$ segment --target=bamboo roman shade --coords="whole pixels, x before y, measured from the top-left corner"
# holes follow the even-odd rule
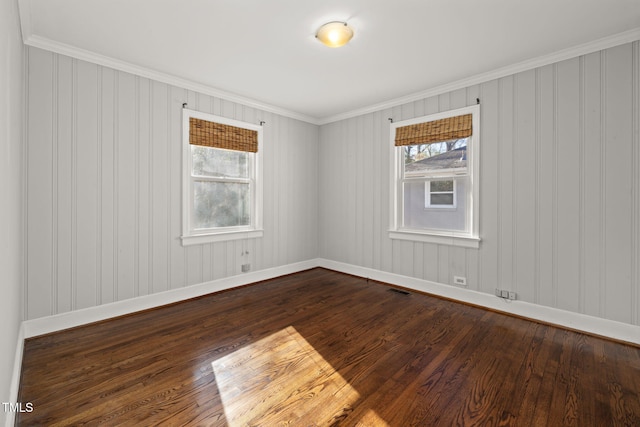
[[[471,136],[472,132],[472,114],[463,115],[400,127],[396,128],[395,146],[403,146],[419,144],[427,144],[437,142],[463,138]]]
[[[237,127],[190,117],[190,123],[189,144],[217,148],[248,152],[258,152],[258,132],[254,130]]]

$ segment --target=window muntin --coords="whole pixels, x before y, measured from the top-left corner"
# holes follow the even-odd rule
[[[390,237],[411,240],[446,242],[472,247],[478,247],[478,187],[479,143],[479,105],[391,124],[391,138],[393,146],[393,211]],[[406,138],[403,142],[400,137],[406,137],[409,132],[395,133],[398,128],[421,131],[430,128],[433,120],[439,125],[450,120],[454,122],[462,115],[469,115],[473,126],[468,126],[463,137],[425,143],[421,143],[419,138],[411,140],[412,145],[407,145]],[[442,236],[451,237],[455,240],[443,240]]]
[[[195,145],[190,139],[189,124],[193,133],[194,117],[201,121],[208,121],[216,125],[212,134],[222,129],[226,132],[237,130],[250,129],[257,133],[258,147],[262,140],[262,128],[259,126],[185,109],[183,115],[184,124],[183,131],[184,204],[183,213],[183,233],[182,240],[184,245],[261,236],[262,187],[259,167],[261,152],[242,151],[242,146],[238,149],[217,148],[215,138],[210,145]]]

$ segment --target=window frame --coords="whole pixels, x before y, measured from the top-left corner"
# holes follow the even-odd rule
[[[390,196],[390,219],[389,238],[394,239],[416,241],[474,248],[479,248],[480,241],[479,232],[479,210],[480,194],[479,189],[480,143],[480,105],[473,105],[465,107],[392,123],[390,125],[390,159],[391,163]],[[466,205],[468,231],[423,229],[403,227],[404,209],[403,188],[404,182],[411,178],[403,177],[404,163],[403,147],[395,147],[396,128],[458,116],[472,113],[472,133],[467,142],[467,167],[464,173],[442,170],[422,178],[414,178],[426,181],[432,180],[453,179],[455,187],[456,177],[468,176],[470,190],[469,201]],[[441,211],[451,210],[456,211],[450,205],[442,208],[435,208]],[[434,206],[430,206],[424,209],[434,209]]]
[[[262,170],[263,132],[262,126],[257,125],[211,114],[183,108],[182,161],[182,179],[183,183],[182,212],[182,230],[181,241],[184,246],[250,238],[263,237],[262,217],[263,207],[263,177]],[[249,178],[221,178],[192,175],[193,159],[189,137],[189,121],[191,117],[203,120],[256,131],[258,140],[258,151],[254,153],[249,152]],[[236,183],[248,183],[250,194],[250,224],[246,226],[236,226],[201,229],[194,229],[193,221],[194,183],[198,181]],[[203,147],[218,150],[225,150],[221,148]]]

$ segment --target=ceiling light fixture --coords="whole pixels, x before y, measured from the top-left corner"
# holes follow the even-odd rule
[[[334,21],[322,25],[318,30],[316,34],[316,38],[328,47],[334,48],[343,46],[350,41],[354,33],[352,28],[345,22]]]

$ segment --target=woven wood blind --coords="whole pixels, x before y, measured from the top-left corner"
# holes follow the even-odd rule
[[[467,115],[458,116],[396,128],[395,146],[402,146],[420,144],[425,144],[469,137],[472,133],[472,114],[465,114]]]
[[[258,152],[258,135],[257,131],[208,121],[190,117],[190,127],[189,144],[247,152]]]

